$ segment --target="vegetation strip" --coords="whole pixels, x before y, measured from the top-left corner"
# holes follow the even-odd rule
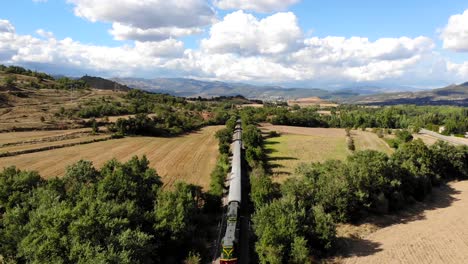
[[[10,146],[14,146],[30,144],[34,144],[46,142],[51,142],[64,140],[78,138],[83,134],[90,134],[83,131],[76,131],[78,132],[74,132],[67,134],[63,135],[46,137],[37,139],[22,141],[8,143],[2,144],[1,143],[0,148]]]
[[[87,144],[105,141],[115,138],[112,136],[108,136],[110,137],[99,139],[94,139],[92,140],[73,143],[69,143],[60,145],[53,146],[49,146],[33,149],[22,150],[20,151],[8,152],[0,153],[0,158],[3,157],[8,157],[20,155],[24,154],[33,153],[50,150],[55,149],[57,149],[79,145]]]

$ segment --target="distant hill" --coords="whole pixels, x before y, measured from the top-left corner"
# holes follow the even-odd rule
[[[325,99],[345,98],[358,95],[360,94],[347,91],[335,91],[331,92],[326,90],[314,88],[285,88],[277,86],[262,86],[240,83],[231,83],[216,81],[203,81],[191,79],[179,78],[160,78],[152,79],[130,78],[115,78],[112,80],[128,86],[132,88],[137,88],[147,90],[152,92],[167,93],[173,95],[185,97],[199,97],[207,98],[223,96],[230,96],[241,95],[247,98],[265,100],[287,100],[310,97],[319,97]]]
[[[451,105],[468,106],[468,82],[458,85],[451,85],[443,88],[417,92],[406,92],[379,94],[353,97],[344,100],[345,103],[375,105],[391,105],[404,104],[427,105]]]
[[[121,84],[111,80],[105,79],[100,77],[86,76],[88,75],[81,77],[80,80],[82,80],[86,82],[91,88],[103,90],[109,90],[124,91],[128,91],[131,89],[127,86]]]

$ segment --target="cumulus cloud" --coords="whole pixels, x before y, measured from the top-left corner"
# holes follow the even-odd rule
[[[158,41],[163,40],[169,38],[167,37],[176,38],[200,33],[203,31],[199,28],[187,28],[167,27],[144,29],[142,29],[125,25],[118,23],[113,23],[112,29],[109,32],[113,35],[116,40],[126,40],[130,39],[144,41]]]
[[[465,82],[467,80],[468,76],[468,62],[459,63],[455,63],[448,61],[447,62],[447,67],[448,71],[458,77]]]
[[[0,20],[0,33],[14,33],[15,31],[15,27],[7,20]]]
[[[54,38],[54,34],[52,32],[43,30],[44,29],[40,29],[36,30],[36,33],[40,36],[44,38]]]
[[[111,75],[117,75],[128,76],[149,69],[154,72],[163,67],[166,62],[176,57],[183,56],[184,47],[182,42],[174,39],[168,39],[163,41],[153,42],[140,42],[136,41],[133,45],[127,45],[116,47],[112,47],[93,45],[87,45],[69,38],[59,40],[53,37],[52,33],[42,30],[38,30],[37,33],[48,38],[37,38],[30,35],[20,35],[15,33],[14,29],[8,21],[2,21],[0,35],[0,63],[17,64],[21,65],[36,64],[40,64],[45,67],[49,67],[68,69],[74,69],[78,72],[86,71],[93,72],[98,72]]]
[[[277,13],[260,20],[253,16],[242,11],[239,11],[226,15],[222,21],[213,25],[210,30],[210,38],[201,40],[201,47],[207,51],[213,53],[238,53],[244,55],[269,54],[275,54],[288,52],[298,48],[302,37],[302,32],[298,25],[296,16],[292,12],[282,13]]]
[[[299,2],[301,0],[215,0],[214,3],[218,8],[228,10],[239,9],[244,10],[248,10],[265,13],[268,13],[276,11],[281,11],[286,10],[288,6],[292,5]]]
[[[203,0],[176,0],[172,1],[164,0],[122,0],[118,1],[110,0],[68,0],[68,2],[75,5],[74,11],[75,15],[93,22],[100,21],[113,23],[113,29],[110,31],[116,39],[131,39],[145,41],[151,41],[177,37],[200,32],[200,27],[206,26],[212,23],[215,19],[215,11]]]
[[[248,57],[242,57],[232,53],[218,54],[207,53],[200,51],[187,50],[184,57],[173,60],[167,63],[167,67],[180,70],[187,76],[192,77],[208,79],[230,81],[245,81],[268,82],[276,81],[277,82],[282,82],[286,80],[293,80],[297,79],[297,71],[289,66],[277,63],[270,58],[254,56]]]
[[[317,37],[305,38],[297,24],[297,18],[291,13],[279,13],[259,19],[242,11],[237,11],[224,17],[222,21],[213,25],[207,38],[202,40],[198,49],[184,49],[184,42],[171,38],[155,41],[136,41],[132,44],[113,47],[84,44],[71,38],[57,39],[52,33],[41,29],[36,32],[39,37],[17,34],[13,25],[8,20],[0,20],[0,63],[26,65],[42,65],[39,70],[53,69],[52,73],[64,73],[62,69],[70,69],[71,74],[91,73],[107,76],[168,76],[189,77],[227,81],[243,81],[263,83],[319,83],[325,85],[333,85],[360,82],[388,82],[403,81],[408,84],[434,80],[463,81],[468,77],[468,63],[455,64],[435,53],[433,41],[426,37],[381,38],[374,41],[361,37]],[[158,34],[154,32],[142,31],[133,34]]]
[[[468,10],[466,10],[461,14],[452,15],[449,19],[448,23],[442,31],[441,36],[443,43],[444,48],[460,52],[468,52]]]

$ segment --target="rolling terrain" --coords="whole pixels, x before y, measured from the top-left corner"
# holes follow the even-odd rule
[[[218,150],[217,141],[213,134],[223,126],[210,126],[190,134],[172,138],[150,137],[129,137],[88,144],[19,155],[11,157],[0,158],[0,167],[10,166],[14,165],[23,170],[37,170],[43,178],[60,177],[64,175],[66,167],[82,159],[92,161],[96,167],[100,167],[109,160],[115,158],[121,161],[126,161],[135,155],[141,156],[146,155],[152,167],[156,169],[165,186],[172,187],[179,179],[208,189],[210,178],[210,174],[214,167],[218,156]],[[29,134],[22,138],[37,138],[33,132],[24,132]],[[8,138],[8,134],[0,134],[0,139],[4,135]],[[21,131],[16,134],[21,137]],[[39,130],[38,135],[44,133]],[[57,144],[52,142],[43,144]]]
[[[468,82],[458,85],[453,85],[443,88],[418,92],[406,92],[360,96],[349,98],[344,100],[345,103],[375,105],[391,105],[404,104],[427,105],[451,105],[468,106]]]
[[[247,98],[265,100],[285,100],[316,96],[321,98],[328,99],[344,98],[360,94],[346,90],[328,91],[323,89],[311,88],[285,88],[278,86],[262,86],[240,83],[229,83],[217,81],[203,81],[191,79],[179,78],[160,78],[152,79],[130,78],[114,78],[113,80],[122,84],[135,88],[137,87],[151,92],[166,93],[173,95],[187,97],[201,97],[208,98],[222,96],[230,96],[241,95]]]

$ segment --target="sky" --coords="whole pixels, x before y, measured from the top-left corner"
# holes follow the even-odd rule
[[[144,78],[177,77],[309,88],[328,88],[364,86],[434,88],[468,81],[468,1],[412,0],[377,1],[373,0],[207,0],[0,0],[0,64],[18,65],[40,71],[71,76],[94,75],[105,77],[139,77]]]

